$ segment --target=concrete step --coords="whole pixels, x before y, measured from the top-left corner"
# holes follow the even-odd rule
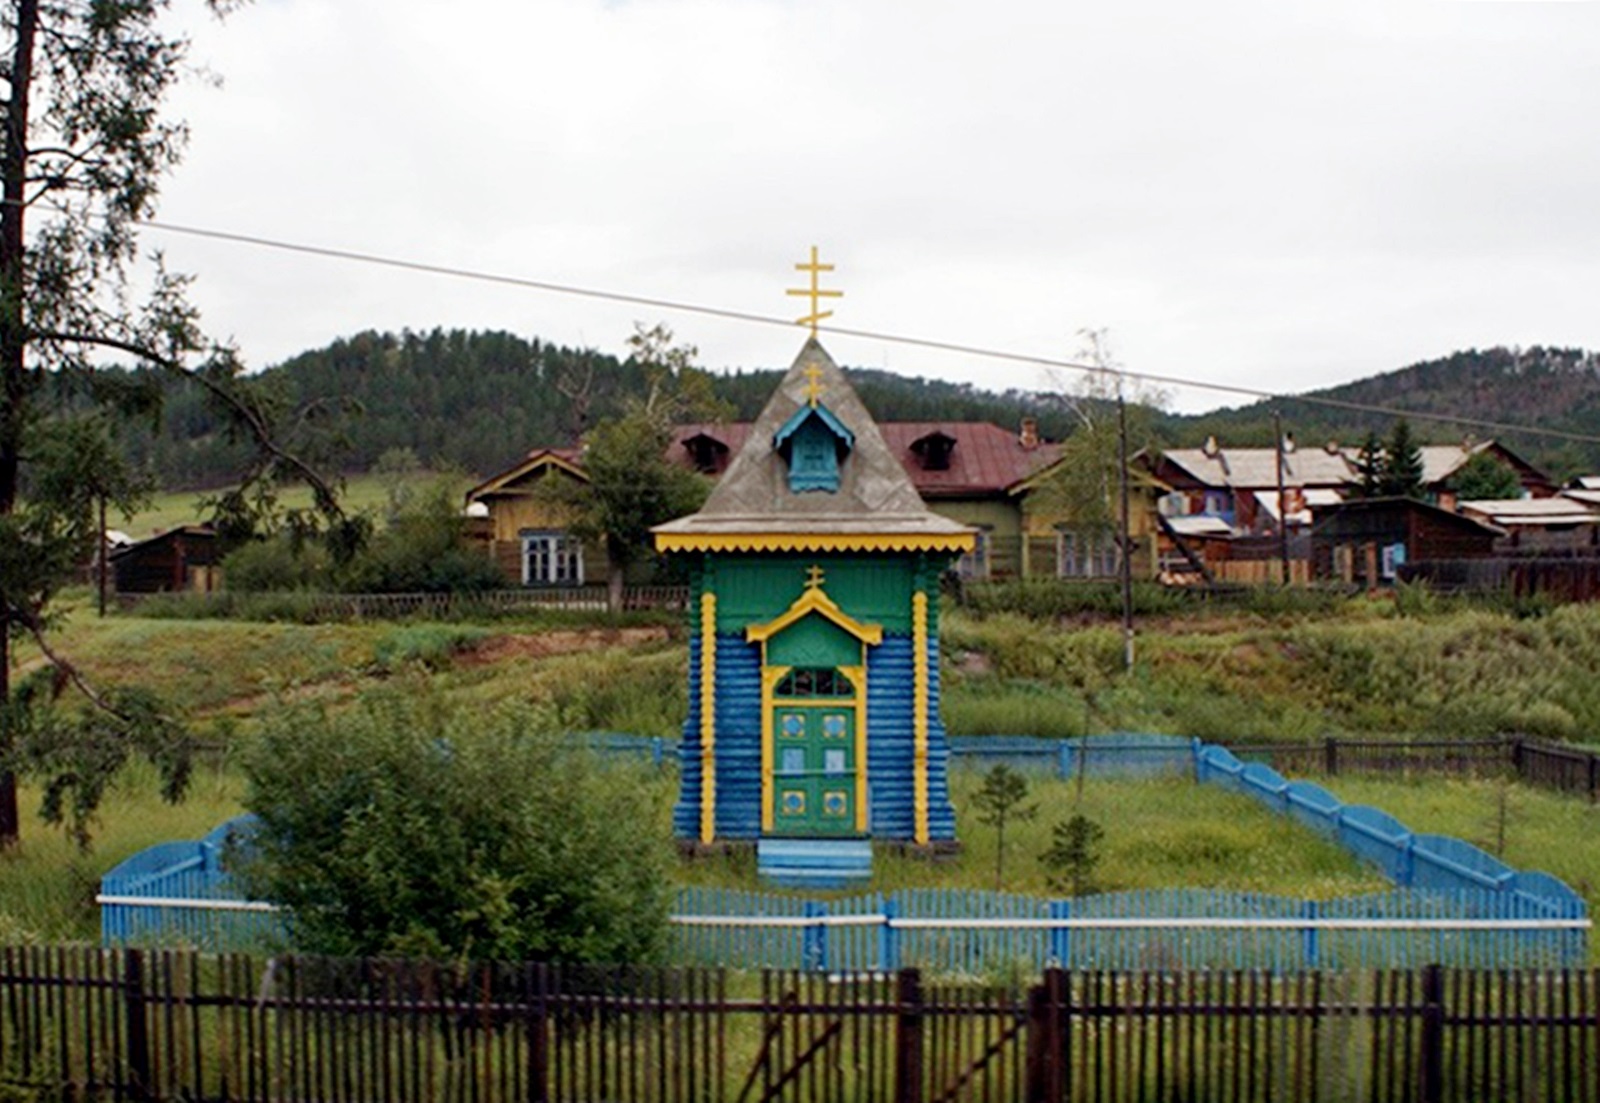
[[[758,871],[762,879],[782,887],[809,889],[838,889],[862,886],[870,880],[872,863],[871,841],[866,839],[804,838],[764,838],[758,841]]]

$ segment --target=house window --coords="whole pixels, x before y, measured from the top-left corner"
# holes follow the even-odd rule
[[[530,586],[577,586],[583,584],[583,565],[581,542],[566,533],[558,531],[524,531],[521,535],[523,571],[523,584]]]
[[[1109,534],[1094,534],[1063,530],[1058,533],[1058,561],[1061,578],[1101,578],[1118,576],[1120,559],[1115,539]]]
[[[1403,542],[1383,546],[1381,550],[1381,561],[1380,570],[1381,576],[1384,580],[1391,581],[1395,579],[1406,561],[1406,548]]]
[[[955,569],[958,576],[964,579],[987,579],[990,575],[990,547],[993,533],[989,526],[978,526],[975,532],[975,543],[972,551],[964,553],[957,562]]]

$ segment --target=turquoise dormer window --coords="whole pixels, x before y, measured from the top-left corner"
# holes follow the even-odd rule
[[[802,406],[774,436],[773,446],[787,462],[789,490],[795,493],[810,491],[838,492],[840,479],[840,463],[853,447],[853,434],[822,404]]]

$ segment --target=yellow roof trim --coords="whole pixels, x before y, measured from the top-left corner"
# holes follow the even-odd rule
[[[773,533],[729,534],[656,533],[655,548],[660,552],[687,551],[746,551],[769,552],[935,551],[957,553],[973,551],[976,537],[970,533],[901,535],[891,534],[819,534]]]
[[[815,614],[822,616],[862,642],[872,645],[881,644],[883,631],[881,626],[865,624],[849,616],[818,586],[808,586],[801,596],[783,613],[766,625],[752,625],[747,628],[747,642],[764,642],[808,615]]]

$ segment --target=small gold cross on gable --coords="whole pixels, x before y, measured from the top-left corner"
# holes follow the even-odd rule
[[[841,298],[844,292],[837,290],[823,290],[819,284],[819,273],[834,271],[834,265],[821,263],[818,258],[818,249],[814,244],[810,249],[810,263],[796,263],[794,267],[797,271],[810,272],[810,287],[802,289],[787,289],[786,294],[810,298],[811,313],[797,320],[797,324],[809,325],[813,338],[817,333],[818,322],[832,316],[833,312],[819,310],[819,300],[823,298]]]
[[[805,369],[803,373],[807,377],[806,396],[810,406],[816,407],[823,389],[820,380],[824,370],[817,364],[812,364]]]
[[[824,582],[824,572],[820,565],[814,564],[808,570],[807,587],[813,589],[821,588]]]

